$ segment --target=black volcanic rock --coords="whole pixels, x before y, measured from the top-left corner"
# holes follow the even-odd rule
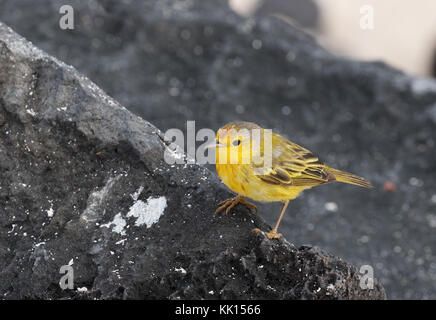
[[[361,289],[361,276],[354,267],[331,255],[310,247],[297,248],[285,240],[269,240],[261,233],[255,234],[250,231],[255,227],[268,229],[259,217],[240,207],[228,216],[217,216],[213,214],[217,202],[230,195],[207,169],[196,165],[169,165],[162,159],[167,146],[160,131],[147,122],[129,112],[73,68],[47,55],[0,23],[0,296],[5,299],[28,298],[136,299],[251,298],[310,299],[385,299],[384,289],[376,282],[373,290]],[[74,289],[61,290],[58,284],[61,277],[59,270],[65,264],[74,268]]]
[[[304,193],[290,204],[280,227],[282,233],[293,243],[316,245],[358,266],[371,264],[377,277],[386,289],[389,298],[436,298],[436,183],[434,178],[436,171],[436,81],[408,76],[379,62],[359,62],[334,56],[319,46],[309,35],[277,19],[269,18],[244,20],[230,11],[225,1],[183,0],[113,1],[69,1],[75,10],[75,29],[64,31],[59,28],[59,8],[65,1],[39,0],[37,7],[34,0],[2,0],[0,4],[0,18],[45,51],[74,66],[127,108],[162,129],[177,128],[186,130],[186,120],[195,120],[197,129],[208,127],[215,130],[226,122],[238,120],[253,121],[265,127],[274,129],[313,151],[329,165],[362,175],[375,185],[376,189],[370,191],[347,185],[336,184],[315,188]],[[259,213],[270,224],[274,223],[280,209],[280,204],[259,204]],[[396,185],[396,192],[383,191],[383,186],[388,180]]]

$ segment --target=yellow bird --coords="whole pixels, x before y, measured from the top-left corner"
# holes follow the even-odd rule
[[[265,233],[269,239],[280,238],[281,234],[277,233],[278,227],[290,200],[294,199],[304,190],[319,185],[335,181],[347,183],[368,188],[373,187],[369,181],[350,173],[334,169],[327,166],[308,150],[269,130],[266,130],[254,123],[248,122],[233,122],[227,124],[218,130],[215,141],[206,148],[215,148],[216,154],[216,166],[217,172],[223,183],[238,195],[220,203],[216,214],[226,208],[226,214],[239,202],[257,211],[257,206],[245,200],[246,197],[261,202],[271,202],[282,201],[283,205],[278,219],[272,231]],[[255,232],[261,231],[255,228]]]

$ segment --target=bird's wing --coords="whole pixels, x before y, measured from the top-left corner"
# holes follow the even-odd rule
[[[325,169],[325,165],[314,155],[308,150],[278,135],[273,133],[272,164],[271,168],[265,168],[257,177],[265,182],[276,185],[303,186],[314,186],[335,180],[334,175],[330,173]]]

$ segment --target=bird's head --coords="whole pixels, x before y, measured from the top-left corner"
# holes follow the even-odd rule
[[[255,141],[262,141],[263,129],[255,123],[247,122],[233,122],[225,125],[218,130],[215,141],[207,148],[216,148],[216,164],[249,164],[253,156],[254,155],[260,152],[260,147],[255,145]]]

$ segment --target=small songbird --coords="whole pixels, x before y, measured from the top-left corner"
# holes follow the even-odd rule
[[[238,195],[220,203],[216,213],[226,209],[227,214],[236,205],[241,203],[257,211],[257,206],[245,200],[246,197],[261,202],[269,202],[282,201],[283,205],[279,217],[273,230],[265,233],[269,239],[280,238],[281,234],[277,233],[278,227],[290,200],[294,199],[304,190],[319,185],[337,181],[368,188],[373,187],[369,181],[350,173],[334,169],[327,166],[308,150],[275,133],[266,130],[254,123],[248,122],[233,122],[227,124],[218,130],[215,141],[205,148],[215,148],[216,156],[216,166],[217,172],[223,183]],[[256,228],[254,231],[259,232]]]

